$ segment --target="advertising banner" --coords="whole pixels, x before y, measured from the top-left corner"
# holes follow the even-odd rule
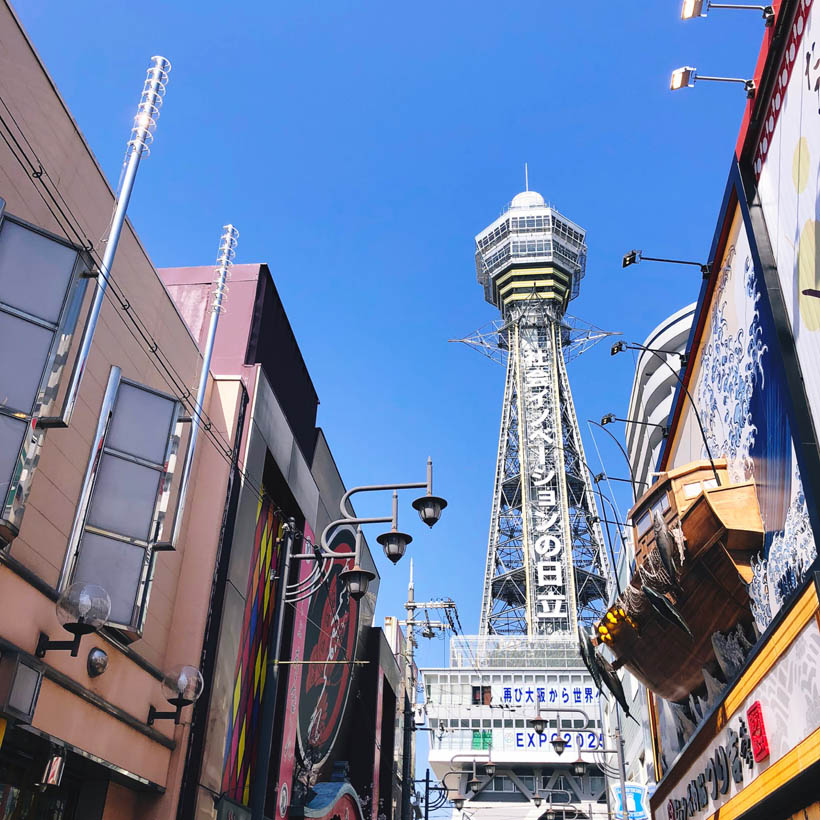
[[[820,430],[820,276],[820,257],[817,252],[820,240],[820,9],[814,0],[800,0],[788,37],[784,58],[777,75],[775,90],[766,115],[754,162],[763,213],[776,261],[779,280],[794,339],[816,432]]]

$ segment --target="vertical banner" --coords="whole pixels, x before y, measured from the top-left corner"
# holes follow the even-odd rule
[[[262,499],[259,503],[249,575],[239,654],[238,653],[225,750],[222,790],[225,795],[239,803],[248,805],[253,764],[256,758],[259,726],[274,610],[274,584],[270,577],[277,566],[281,541],[282,523],[275,514],[275,506],[263,487]]]

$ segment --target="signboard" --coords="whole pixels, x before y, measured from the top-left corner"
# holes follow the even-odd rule
[[[801,0],[797,6],[768,110],[763,118],[763,127],[755,155],[755,171],[759,178],[760,201],[775,258],[783,298],[790,322],[807,395],[816,430],[820,430],[820,330],[820,170],[820,23],[820,4],[811,0]]]
[[[647,789],[646,785],[631,783],[625,783],[626,797],[626,818],[624,812],[624,806],[620,784],[613,785],[611,789],[615,820],[649,820],[649,805]]]
[[[540,685],[513,683],[491,685],[491,706],[530,707],[533,717],[539,704],[552,710],[564,706],[571,708],[592,707],[590,717],[597,718],[597,705],[601,695],[590,679],[582,682],[572,682]],[[570,717],[572,713],[568,713],[565,717]]]
[[[729,717],[724,727],[687,769],[674,766],[651,799],[653,820],[690,820],[710,817],[752,783],[760,774],[788,756],[794,749],[820,727],[820,633],[813,617],[776,664]]]
[[[528,528],[530,557],[534,563],[535,611],[539,633],[550,634],[560,630],[574,632],[574,612],[567,602],[567,584],[571,582],[565,517],[562,513],[561,482],[559,478],[563,473],[560,450],[555,447],[555,437],[561,426],[554,341],[546,346],[540,337],[544,330],[522,324],[519,329],[522,364],[522,401],[526,409],[526,460],[530,489],[527,489]]]

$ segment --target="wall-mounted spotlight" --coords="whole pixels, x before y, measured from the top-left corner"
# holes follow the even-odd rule
[[[805,289],[801,291],[802,295],[809,296],[817,298],[820,298],[820,290],[812,289]]]
[[[72,657],[77,657],[82,637],[97,631],[103,626],[109,617],[111,606],[110,598],[106,590],[96,584],[87,584],[79,582],[71,585],[59,597],[56,604],[57,618],[65,630],[74,636],[72,641],[51,641],[46,633],[40,633],[35,653],[36,657],[43,658],[48,650],[69,650]]]
[[[709,275],[712,267],[708,264],[685,260],[644,256],[641,250],[632,249],[622,257],[622,267],[626,268],[644,261],[650,261],[682,265],[697,266],[706,279]],[[680,71],[685,69],[678,69]]]
[[[756,10],[761,11],[766,27],[770,26],[774,23],[775,17],[774,9],[772,5],[744,5],[712,3],[708,0],[684,0],[681,12],[681,19],[686,20],[693,19],[697,17],[706,17],[709,10],[714,8],[719,9]]]
[[[699,75],[696,68],[687,66],[676,69],[672,74],[670,82],[670,90],[677,90],[688,87],[693,87],[697,80],[721,82],[741,83],[744,87],[748,99],[755,97],[756,85],[754,79],[748,79],[728,77],[719,77]]]

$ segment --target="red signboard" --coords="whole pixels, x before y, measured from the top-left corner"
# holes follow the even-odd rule
[[[755,701],[747,710],[747,715],[754,759],[756,762],[760,762],[768,758],[770,752],[769,745],[765,729],[760,701]]]

